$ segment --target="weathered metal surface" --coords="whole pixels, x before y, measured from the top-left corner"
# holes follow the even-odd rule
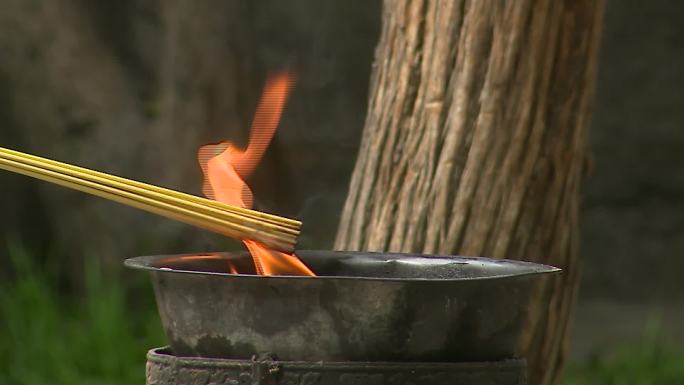
[[[518,357],[528,313],[528,299],[538,282],[559,269],[525,262],[461,257],[429,257],[404,254],[315,251],[299,251],[299,255],[320,277],[270,277],[227,274],[229,260],[243,270],[252,265],[248,255],[217,254],[213,257],[191,258],[180,256],[141,257],[127,260],[126,266],[150,270],[162,322],[174,353],[184,356],[249,358],[255,355],[268,355],[289,361],[354,361],[433,362],[487,361]]]
[[[455,384],[472,385],[526,385],[525,364],[523,360],[507,360],[495,362],[451,363],[391,363],[369,362],[291,362],[268,359],[236,360],[201,358],[185,358],[172,356],[164,349],[153,349],[148,352],[147,371],[147,385],[204,385],[208,384],[217,385],[417,385],[451,385]]]

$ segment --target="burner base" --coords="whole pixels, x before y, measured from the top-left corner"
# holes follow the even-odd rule
[[[312,362],[278,361],[266,357],[249,360],[184,357],[176,357],[166,348],[151,349],[147,355],[147,385],[203,385],[207,384],[220,385],[407,385],[411,384],[432,385],[462,384],[467,385],[526,385],[526,365],[523,359],[514,359],[490,362],[438,363],[424,363],[404,362],[400,363],[372,362]]]

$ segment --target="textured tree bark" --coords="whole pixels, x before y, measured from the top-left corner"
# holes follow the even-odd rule
[[[531,384],[550,384],[558,379],[563,362],[567,331],[577,285],[577,220],[584,161],[587,156],[585,134],[589,119],[603,6],[602,1],[572,0],[467,1],[463,0],[384,0],[382,36],[377,47],[364,134],[337,236],[335,249],[404,251],[504,257],[552,264],[565,269],[565,275],[541,288],[539,296],[551,296],[551,308],[538,307],[523,345],[529,362]]]

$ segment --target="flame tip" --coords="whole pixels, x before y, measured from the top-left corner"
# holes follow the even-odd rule
[[[202,146],[198,151],[197,157],[204,175],[203,192],[207,197],[228,204],[251,208],[253,201],[253,194],[243,179],[250,174],[259,162],[271,141],[279,122],[289,94],[296,82],[296,74],[287,68],[269,76],[255,113],[248,146],[244,151],[236,149],[231,142],[221,141]],[[242,240],[252,256],[257,273],[261,275],[315,275],[295,254],[287,254],[269,249],[264,245],[252,240]]]

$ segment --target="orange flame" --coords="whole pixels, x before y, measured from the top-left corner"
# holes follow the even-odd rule
[[[253,172],[269,145],[278,125],[285,103],[294,83],[294,75],[285,71],[271,76],[267,82],[252,123],[249,142],[246,150],[240,150],[227,141],[203,146],[198,150],[198,159],[204,176],[203,193],[209,198],[228,204],[247,208],[251,208],[253,203],[253,194],[244,179]],[[244,240],[243,242],[251,253],[258,275],[315,275],[306,265],[293,254],[292,255],[269,249],[256,241]]]

